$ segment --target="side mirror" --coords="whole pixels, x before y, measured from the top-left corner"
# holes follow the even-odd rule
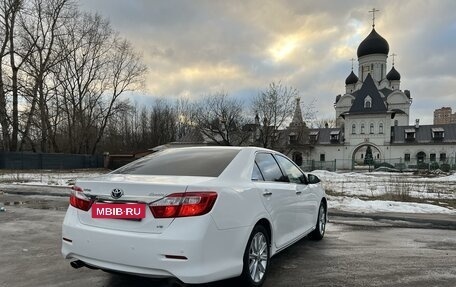
[[[320,179],[316,176],[312,174],[308,174],[308,178],[309,184],[315,184],[320,182]]]

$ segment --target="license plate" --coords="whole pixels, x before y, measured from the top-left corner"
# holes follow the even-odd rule
[[[123,219],[140,219],[145,218],[146,208],[145,204],[136,203],[126,204],[106,204],[94,203],[92,206],[92,218],[100,218]]]

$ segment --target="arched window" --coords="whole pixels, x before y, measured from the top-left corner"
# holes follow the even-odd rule
[[[379,134],[383,134],[383,123],[380,123],[379,126]]]
[[[364,102],[364,106],[366,109],[370,109],[372,106],[372,99],[369,95],[365,98]]]
[[[364,134],[365,132],[365,127],[364,123],[362,124],[361,125],[361,134]]]
[[[356,134],[356,125],[354,124],[352,124],[352,134]]]
[[[374,133],[374,124],[372,123],[370,123],[370,129],[369,133],[372,134]]]
[[[418,151],[416,158],[417,156],[417,162],[420,163],[424,162],[426,159],[426,153],[425,153],[421,151],[419,153]]]

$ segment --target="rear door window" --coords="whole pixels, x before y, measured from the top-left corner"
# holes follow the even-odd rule
[[[282,173],[279,166],[276,161],[272,155],[273,154],[265,153],[258,153],[256,156],[255,161],[258,165],[259,169],[261,172],[263,176],[265,181],[288,182],[288,179]]]
[[[304,174],[288,159],[280,155],[275,155],[275,157],[281,168],[283,172],[288,178],[289,182],[301,184],[302,183],[306,183],[307,181]]]
[[[260,170],[259,170],[258,166],[255,161],[252,173],[252,180],[255,181],[264,181],[263,175],[262,175]]]

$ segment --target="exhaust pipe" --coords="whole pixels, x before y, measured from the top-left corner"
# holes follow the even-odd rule
[[[76,268],[74,269],[78,269],[82,267],[85,267],[86,265],[83,261],[79,260],[75,260],[75,261],[70,262],[71,267]]]

